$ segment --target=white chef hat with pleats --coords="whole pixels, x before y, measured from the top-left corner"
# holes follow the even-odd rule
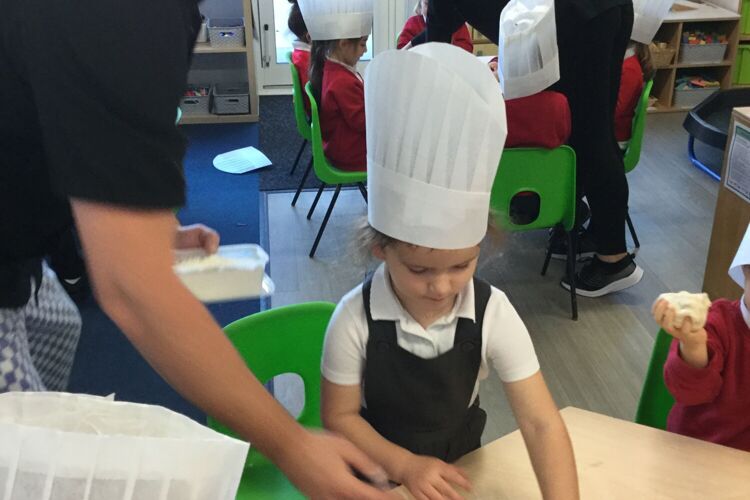
[[[728,271],[729,275],[738,285],[744,289],[745,283],[744,274],[742,268],[743,265],[750,265],[750,225],[748,225],[746,232]]]
[[[356,38],[367,36],[371,33],[373,21],[373,0],[297,0],[309,33],[313,41]]]
[[[559,59],[554,0],[511,0],[504,8],[500,16],[498,76],[506,99],[513,99],[527,96],[543,91],[560,79]]]
[[[634,16],[634,20],[631,39],[648,45],[652,42],[659,28],[669,12],[675,0],[633,0]]]
[[[380,54],[371,62],[366,72],[365,91],[368,176],[368,221],[373,228],[397,240],[435,249],[462,249],[478,244],[486,234],[491,190],[507,134],[505,106],[494,76],[475,56],[455,46],[439,43],[426,43],[408,51],[389,51]]]

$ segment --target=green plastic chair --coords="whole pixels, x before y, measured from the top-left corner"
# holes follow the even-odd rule
[[[671,394],[666,387],[663,377],[663,368],[667,358],[673,338],[661,329],[657,334],[637,410],[634,422],[663,430],[666,429],[667,417],[675,401]]]
[[[555,149],[527,148],[518,148],[506,149],[502,156],[491,194],[491,207],[501,227],[509,231],[522,231],[544,229],[559,226],[568,234],[568,244],[567,273],[570,285],[572,319],[577,320],[578,316],[575,286],[576,237],[575,224],[576,192],[576,154],[569,146],[562,146]],[[532,192],[539,196],[540,203],[538,217],[527,224],[517,224],[512,220],[510,210],[512,201],[518,194]],[[551,258],[551,251],[548,247],[541,275],[545,275]]]
[[[298,133],[302,137],[303,141],[301,145],[292,168],[289,175],[293,175],[297,167],[303,152],[307,144],[311,139],[310,119],[305,108],[304,95],[298,71],[292,60],[292,52],[287,52],[286,59],[290,68],[293,87],[293,102],[295,118]],[[303,178],[296,192],[291,205],[295,206],[307,178],[312,167],[313,159],[311,157]]]
[[[623,160],[626,174],[635,169],[640,159],[645,130],[648,101],[653,85],[653,79],[645,85],[636,109],[632,126],[631,138],[625,151]],[[626,213],[626,221],[635,247],[634,254],[639,250],[640,244],[632,221],[628,212]]]
[[[305,88],[310,101],[312,118],[311,123],[311,131],[313,154],[313,167],[317,178],[322,182],[307,216],[307,220],[310,220],[324,189],[329,185],[335,185],[335,191],[310,253],[308,257],[313,258],[343,185],[356,184],[367,203],[367,193],[365,185],[367,178],[367,172],[353,172],[341,170],[330,164],[324,153],[322,135],[320,124],[318,105],[313,95],[309,81]]]
[[[225,332],[253,373],[262,383],[266,383],[276,376],[286,373],[297,373],[304,382],[305,406],[298,418],[300,424],[309,428],[321,428],[320,407],[320,365],[325,331],[335,308],[334,304],[326,302],[312,302],[281,307],[257,313],[236,321],[225,327]],[[291,484],[277,467],[251,446],[237,496],[237,500],[305,499],[303,495]],[[236,438],[234,433],[209,416],[208,427]]]

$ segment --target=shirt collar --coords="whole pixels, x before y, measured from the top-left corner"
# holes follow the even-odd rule
[[[373,320],[401,321],[407,319],[413,320],[408,312],[404,309],[392,288],[385,264],[381,264],[375,272],[372,278],[370,301],[370,307]],[[451,312],[435,323],[451,323],[457,318],[465,318],[475,322],[475,301],[473,280],[471,280],[459,294]]]
[[[307,43],[300,40],[294,40],[292,43],[293,48],[296,50],[300,50],[308,52],[312,51],[311,50],[311,45]]]
[[[336,57],[328,56],[327,60],[340,65],[347,69],[351,72],[355,74],[358,78],[362,79],[356,67],[347,64],[335,58]]]
[[[744,293],[742,297],[740,300],[740,307],[743,319],[748,327],[749,329],[750,327],[750,312],[747,307],[745,303],[745,298]]]

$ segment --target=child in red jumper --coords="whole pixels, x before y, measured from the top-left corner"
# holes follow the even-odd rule
[[[644,83],[653,79],[655,71],[648,46],[637,42],[631,42],[624,59],[620,86],[615,114],[615,135],[621,149],[625,150],[630,139],[635,111],[644,88]]]
[[[298,73],[301,85],[303,89],[309,80],[309,69],[311,45],[311,40],[304,20],[301,13],[297,0],[289,0],[291,6],[288,21],[288,28],[296,37],[293,43],[292,61],[296,68]],[[310,114],[310,107],[309,100],[304,93],[303,98],[308,118]]]
[[[415,15],[410,17],[406,22],[397,40],[397,48],[401,49],[407,46],[416,38],[420,39],[422,42],[426,41],[426,22],[428,10],[428,0],[420,0],[415,7]],[[473,43],[467,27],[464,23],[453,35],[451,43],[471,53],[473,52]]]
[[[750,230],[748,230],[730,270],[730,275],[746,291],[741,299],[734,301],[720,299],[713,302],[704,328],[693,329],[689,319],[685,320],[682,328],[676,329],[671,327],[675,312],[664,300],[655,302],[653,311],[654,317],[661,327],[674,338],[669,355],[664,367],[665,384],[676,401],[668,417],[667,427],[670,431],[750,452],[750,359],[750,313],[748,309],[750,286]]]
[[[310,75],[311,86],[319,104],[321,129],[326,157],[336,168],[349,171],[366,171],[366,142],[364,84],[362,76],[357,72],[356,64],[366,51],[367,36],[354,39],[319,41],[313,41]]]
[[[532,147],[538,147],[553,149],[567,143],[571,132],[571,117],[569,105],[566,97],[562,93],[546,90],[529,96],[505,101],[508,130],[505,148]],[[494,57],[488,64],[491,71],[496,74],[498,66],[498,58]]]

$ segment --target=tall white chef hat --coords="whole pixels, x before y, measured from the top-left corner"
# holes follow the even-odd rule
[[[560,79],[560,74],[555,15],[554,0],[511,0],[502,11],[500,19],[499,36],[499,55],[498,74],[506,99],[513,99],[528,96],[542,91]]]
[[[449,44],[428,43],[407,51],[391,51],[380,54],[368,67],[365,83],[369,204],[368,219],[373,228],[393,238],[420,246],[439,249],[462,249],[478,244],[486,234],[491,190],[507,134],[505,105],[492,73],[472,54]]]
[[[313,41],[356,38],[366,36],[371,33],[373,20],[373,0],[297,0],[310,35]]]
[[[634,20],[631,39],[638,42],[646,44],[650,44],[662,23],[668,14],[674,0],[633,0],[634,14]]]
[[[742,268],[743,265],[750,265],[750,226],[749,224],[742,241],[732,262],[728,272],[730,276],[740,287],[744,288],[745,284],[745,280]]]

